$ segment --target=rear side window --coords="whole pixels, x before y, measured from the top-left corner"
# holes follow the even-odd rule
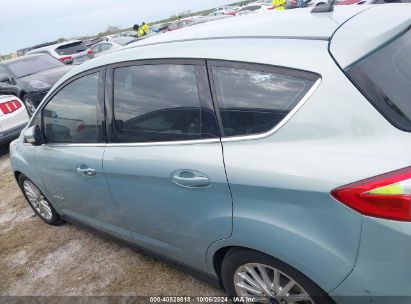
[[[353,66],[347,69],[346,72],[352,81],[369,100],[394,126],[405,131],[411,132],[411,30],[408,31]]]
[[[43,122],[45,136],[48,143],[94,143],[98,142],[97,114],[98,88],[99,73],[95,73],[80,78],[70,83],[57,93],[42,110]]]
[[[75,42],[69,44],[63,45],[55,49],[56,53],[60,55],[69,55],[74,54],[85,51],[87,50],[87,46],[82,42]]]
[[[202,106],[199,93],[196,72],[199,67],[188,65],[166,64],[156,65],[139,65],[114,69],[114,113],[116,137],[117,142],[123,143],[134,142],[138,143],[153,142],[163,142],[201,139],[217,137],[218,130],[214,112],[208,107]],[[205,73],[205,68],[201,67]]]
[[[298,72],[298,76],[292,76],[274,72],[253,70],[229,67],[225,66],[212,66],[212,72],[216,96],[217,100],[224,132],[224,136],[228,137],[233,136],[243,136],[264,133],[272,129],[282,121],[285,117],[303,98],[318,79],[318,75],[305,72]]]
[[[105,51],[111,48],[112,46],[112,45],[108,43],[103,43],[105,44],[101,44],[101,51]]]

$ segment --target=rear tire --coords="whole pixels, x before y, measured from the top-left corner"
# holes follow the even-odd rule
[[[334,303],[331,299],[321,288],[300,272],[288,265],[270,256],[256,251],[245,249],[232,249],[226,255],[223,261],[221,270],[224,287],[228,295],[234,297],[247,297],[256,299],[257,302],[283,304],[289,303],[302,304],[330,304]]]
[[[46,198],[35,184],[25,176],[21,174],[18,179],[19,185],[27,201],[36,214],[46,223],[50,225],[56,226],[62,224],[63,222],[59,215],[51,204]]]

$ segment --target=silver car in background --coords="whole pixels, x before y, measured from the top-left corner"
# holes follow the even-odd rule
[[[118,37],[104,41],[102,41],[91,47],[91,49],[96,57],[106,54],[112,51],[122,47],[126,45],[130,44],[139,40],[139,38],[127,36],[122,36],[124,37]]]

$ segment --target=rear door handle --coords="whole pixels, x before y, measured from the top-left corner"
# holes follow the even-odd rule
[[[80,174],[87,177],[95,176],[96,174],[96,170],[92,168],[91,168],[84,164],[81,164],[77,166],[76,171]]]
[[[183,169],[184,170],[180,170],[174,171],[171,175],[171,180],[176,184],[183,187],[193,188],[202,187],[206,187],[210,185],[210,179],[204,174],[195,170]]]

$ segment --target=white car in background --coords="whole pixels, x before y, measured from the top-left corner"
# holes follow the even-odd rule
[[[27,111],[22,101],[18,98],[14,96],[8,95],[0,96],[0,145],[4,145],[9,143],[14,139],[18,137],[21,131],[26,125],[29,119]]]
[[[238,11],[239,8],[235,6],[221,6],[223,7],[216,8],[212,10],[212,12],[208,15],[213,16],[226,15],[230,15],[234,16]]]
[[[31,50],[25,55],[42,53],[50,55],[56,58],[62,62],[66,64],[80,64],[90,59],[94,58],[93,51],[86,46],[82,41],[78,40],[75,40],[66,42],[52,45]]]
[[[261,4],[253,4],[251,5],[243,6],[236,14],[236,16],[240,16],[247,15],[251,14],[264,12],[268,10],[269,9]]]
[[[139,40],[140,39],[133,37],[126,36],[122,37],[118,37],[110,40],[104,41],[102,41],[98,43],[91,48],[96,57],[103,55],[121,47],[132,43]]]

